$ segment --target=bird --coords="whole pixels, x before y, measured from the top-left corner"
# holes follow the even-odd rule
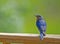
[[[36,25],[38,29],[38,30],[40,33],[40,40],[43,40],[45,38],[43,37],[47,35],[45,34],[46,32],[46,22],[43,17],[44,16],[38,15],[36,15]]]

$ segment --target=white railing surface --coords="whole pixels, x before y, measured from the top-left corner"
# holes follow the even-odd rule
[[[13,36],[23,36],[34,37],[38,37],[40,35],[38,34],[34,34],[22,33],[0,33],[0,35],[4,35]],[[58,34],[46,34],[45,38],[53,38],[60,39],[60,35]]]

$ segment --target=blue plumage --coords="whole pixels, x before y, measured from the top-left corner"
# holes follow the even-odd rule
[[[36,25],[40,33],[40,39],[43,40],[43,36],[45,36],[46,28],[46,23],[42,16],[41,15],[40,20],[39,18],[36,22]]]

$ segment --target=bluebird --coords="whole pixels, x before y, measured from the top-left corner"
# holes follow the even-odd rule
[[[43,40],[45,38],[43,37],[47,35],[45,33],[46,31],[46,22],[43,18],[42,16],[38,15],[36,15],[36,19],[37,17],[36,21],[36,25],[40,33],[40,39]]]

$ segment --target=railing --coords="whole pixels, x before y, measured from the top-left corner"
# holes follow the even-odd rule
[[[38,34],[17,34],[13,33],[15,34],[9,33],[0,33],[0,42],[3,42],[3,44],[9,44],[13,43],[20,44],[60,44],[60,35],[53,35],[55,36],[51,35],[53,36],[49,35],[48,35],[44,38],[45,39],[41,41]]]

